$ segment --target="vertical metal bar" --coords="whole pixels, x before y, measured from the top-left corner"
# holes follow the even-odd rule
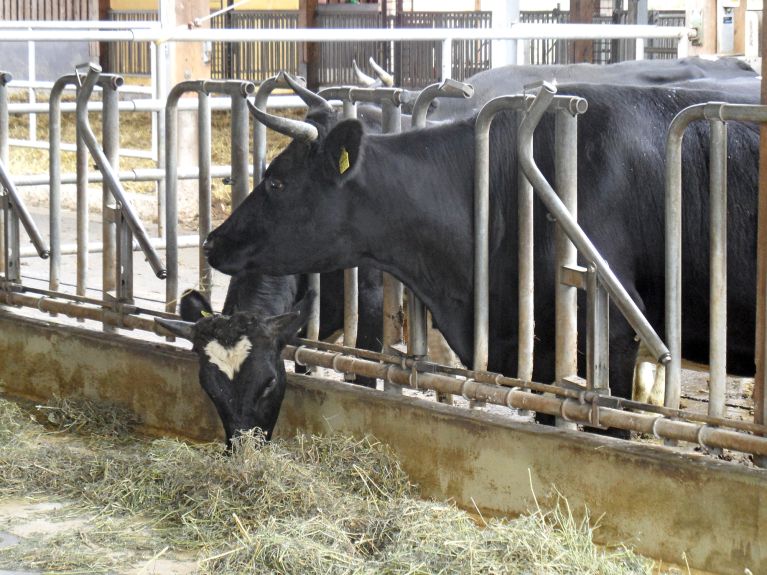
[[[488,271],[489,249],[489,233],[488,229],[489,213],[489,122],[480,111],[480,116],[477,120],[475,133],[474,213],[474,322],[473,369],[479,371],[487,370],[488,360],[489,292],[489,275]]]
[[[555,151],[556,173],[555,188],[560,198],[573,217],[577,220],[577,118],[565,110],[557,110],[555,118]],[[577,287],[564,285],[558,278],[555,298],[556,330],[556,360],[555,373],[556,381],[560,382],[566,377],[577,373]],[[563,266],[577,266],[577,249],[558,225],[555,232],[555,240],[557,259],[557,277],[561,272]]]
[[[383,353],[391,353],[396,345],[403,341],[403,287],[401,283],[389,274],[383,273]],[[382,101],[382,128],[384,133],[397,133],[401,131],[401,109],[388,98]],[[401,387],[384,381],[384,391],[392,393],[401,393]]]
[[[178,294],[178,278],[177,203],[178,143],[178,114],[177,110],[178,100],[181,94],[181,89],[177,85],[169,94],[166,103],[164,118],[165,132],[164,161],[165,176],[164,207],[163,218],[165,222],[163,229],[166,241],[166,264],[167,268],[166,289],[166,312],[175,313]]]
[[[211,202],[211,115],[209,95],[203,92],[198,92],[198,161],[199,171],[198,178],[199,194],[199,282],[200,292],[210,299],[212,288],[212,271],[203,250],[203,244],[212,227]]]
[[[51,249],[51,255],[49,265],[49,290],[58,291],[60,282],[61,248],[61,114],[61,95],[66,85],[75,82],[75,75],[67,75],[56,80],[51,90],[49,98],[49,221],[49,230]]]
[[[725,122],[718,119],[710,119],[710,266],[710,315],[709,354],[710,374],[708,415],[716,417],[723,417],[725,412],[727,336],[727,153],[727,127]]]
[[[355,267],[344,270],[344,321],[343,344],[348,347],[356,347],[358,334],[359,310],[359,297],[358,268]],[[357,118],[357,109],[355,103],[348,99],[342,101],[342,108],[343,118]],[[351,381],[356,379],[355,373],[347,373],[344,380]]]
[[[232,210],[236,209],[249,193],[249,172],[248,168],[249,160],[248,156],[249,142],[249,113],[247,107],[246,99],[244,94],[231,94],[231,101],[232,110],[231,115],[231,135],[232,143],[231,158],[232,180]]]
[[[645,38],[637,38],[635,41],[635,60],[645,60]]]
[[[36,80],[36,43],[33,41],[28,41],[28,78],[30,85],[28,92],[30,105],[36,103],[36,95],[33,85]],[[29,137],[30,141],[37,141],[37,135],[36,130],[37,124],[36,120],[37,118],[36,114],[31,114],[28,116],[29,120]]]
[[[314,300],[307,326],[307,339],[318,340],[320,324],[319,320],[320,306],[320,273],[313,273],[308,275],[308,287],[313,290],[314,290],[317,295]]]
[[[117,257],[118,283],[116,287],[116,295],[118,300],[122,303],[133,303],[133,235],[131,231],[122,209],[119,206],[115,212],[116,216]]]
[[[5,279],[9,282],[20,282],[20,228],[18,215],[9,195],[5,194],[0,198],[3,202],[5,246]]]
[[[595,264],[588,267],[587,274],[587,379],[588,388],[601,393],[610,394],[609,385],[609,296],[599,281]]]
[[[7,83],[11,81],[12,77],[8,72],[0,72],[0,162],[9,165],[9,118],[7,94]],[[0,269],[5,269],[5,235],[3,231],[4,222],[4,218],[0,217]]]
[[[76,235],[77,247],[76,294],[80,296],[86,296],[88,272],[88,251],[87,247],[89,231],[88,192],[88,152],[81,129],[77,125],[76,132],[76,172],[77,176],[76,193],[77,200],[76,211]],[[86,107],[85,114],[89,113]],[[77,89],[78,94],[82,88]]]
[[[534,332],[534,242],[533,215],[533,187],[519,167],[517,180],[518,190],[517,194],[518,210],[517,214],[518,240],[518,307],[519,311],[518,326],[518,361],[517,378],[526,381],[531,381],[533,370]],[[525,144],[531,155],[533,150],[533,137]],[[518,123],[521,123],[525,112],[520,110],[517,114]]]
[[[446,38],[442,40],[441,49],[441,81],[453,77],[452,70],[452,38]]]
[[[116,227],[113,216],[116,203],[106,182],[102,186],[102,239],[103,243],[102,262],[102,289],[105,301],[108,292],[115,290],[119,280],[117,276],[119,272],[115,265],[116,253]],[[102,116],[102,142],[104,153],[108,161],[115,171],[119,171],[119,124],[118,95],[115,88],[102,84],[103,89],[102,94],[103,107]],[[104,322],[103,327],[105,331],[110,328],[108,324]]]

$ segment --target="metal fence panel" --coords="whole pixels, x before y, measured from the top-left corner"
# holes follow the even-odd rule
[[[421,88],[440,79],[442,62],[441,42],[410,41],[397,43],[395,47],[395,67],[398,85],[410,88]],[[409,28],[490,28],[492,24],[492,12],[408,12],[400,14],[396,22],[396,27]],[[452,79],[462,80],[491,67],[491,42],[483,40],[470,40],[458,42],[453,42],[452,53],[453,66],[451,72]]]
[[[150,49],[149,44],[145,42],[115,42],[110,45],[109,56],[109,70],[117,71],[121,74],[128,75],[148,76],[151,72]],[[137,10],[109,10],[107,18],[111,21],[158,21],[157,11]]]
[[[3,0],[0,4],[0,19],[12,21],[19,20],[98,20],[98,0]]]
[[[672,59],[677,57],[677,50],[678,40],[674,39],[656,39],[647,39],[645,50],[645,56],[649,59]],[[685,11],[650,11],[648,15],[648,24],[662,26],[686,26],[686,16]]]

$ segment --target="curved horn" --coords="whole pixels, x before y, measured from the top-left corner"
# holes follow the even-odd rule
[[[316,140],[319,134],[317,128],[309,123],[273,115],[263,111],[257,107],[248,99],[246,99],[250,111],[254,118],[266,126],[278,132],[300,141],[309,142]]]
[[[377,81],[372,77],[364,73],[359,67],[354,58],[352,61],[352,66],[359,83],[364,87],[368,88],[376,84]]]
[[[176,336],[192,341],[193,339],[194,333],[193,329],[195,325],[194,323],[177,320],[170,320],[159,318],[155,318],[155,323],[159,325]]]
[[[374,70],[379,79],[382,81],[385,86],[390,87],[394,86],[394,79],[392,75],[377,64],[373,57],[369,57],[369,62],[371,66]]]
[[[334,111],[332,105],[323,98],[300,84],[298,81],[289,74],[283,71],[281,74],[290,87],[306,104],[310,110],[314,109],[323,110],[330,112]]]

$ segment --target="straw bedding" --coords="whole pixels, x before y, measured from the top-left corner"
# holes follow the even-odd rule
[[[357,440],[344,437],[303,436],[265,443],[257,432],[242,435],[229,455],[218,445],[194,445],[170,439],[148,439],[129,433],[136,420],[123,410],[86,401],[60,400],[43,407],[21,406],[0,398],[0,503],[15,498],[64,502],[51,522],[77,519],[76,527],[0,549],[0,567],[22,567],[69,573],[126,572],[157,556],[191,560],[196,573],[372,574],[377,573],[619,574],[652,573],[652,563],[621,547],[606,549],[592,545],[593,526],[586,513],[573,513],[564,499],[550,512],[538,511],[514,520],[474,518],[451,504],[422,500],[391,452],[373,439]]]

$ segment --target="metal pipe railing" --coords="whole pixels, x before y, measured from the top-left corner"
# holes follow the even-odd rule
[[[177,244],[180,248],[199,247],[199,234],[179,236],[177,240]],[[77,244],[72,242],[59,244],[60,255],[73,255],[77,253]],[[99,241],[89,241],[87,245],[87,251],[90,253],[99,253],[103,252],[103,242]],[[20,258],[39,257],[33,246],[21,248],[20,253]],[[166,243],[165,238],[159,237],[151,237],[150,242],[156,249],[161,251],[165,249]],[[134,240],[131,248],[135,252],[141,251],[141,246]],[[49,290],[53,292],[57,290]]]
[[[166,250],[167,269],[166,292],[166,310],[170,313],[174,313],[178,294],[178,247],[176,243],[178,211],[177,185],[178,163],[178,105],[183,94],[190,92],[209,94],[214,93],[224,93],[229,95],[233,111],[239,104],[244,107],[246,116],[243,121],[240,110],[236,116],[233,112],[231,126],[232,140],[232,179],[234,183],[232,190],[232,209],[247,195],[249,167],[248,160],[248,125],[246,97],[255,91],[255,85],[250,82],[233,80],[229,81],[201,80],[199,81],[184,81],[174,86],[168,94],[165,110],[165,187],[164,216],[167,241]],[[210,119],[209,110],[198,95],[198,124],[202,121],[207,121],[207,127],[197,137],[209,140],[202,143],[202,147],[209,147],[210,133]],[[210,204],[209,187],[201,180],[201,210],[207,210]],[[205,261],[200,275],[206,278],[210,277],[210,269]],[[207,231],[200,228],[201,245]],[[202,165],[209,165],[210,160],[208,152]],[[204,167],[201,171],[201,178],[206,176]],[[210,220],[206,224],[210,229]],[[209,286],[205,278],[205,286]]]
[[[10,132],[9,119],[9,110],[7,84],[12,80],[12,76],[9,72],[0,71],[0,161],[7,165],[9,162],[9,136]],[[4,218],[0,218],[0,269],[5,269],[5,245]]]
[[[77,121],[82,130],[82,136],[87,146],[99,168],[103,172],[112,193],[119,204],[121,212],[127,224],[141,246],[142,250],[154,272],[161,279],[165,279],[167,271],[150,242],[148,236],[125,194],[117,175],[107,160],[90,127],[87,111],[85,105],[101,72],[101,67],[95,64],[90,64],[78,98]]]
[[[726,121],[767,122],[767,106],[711,102],[693,105],[679,112],[671,123],[666,139],[666,203],[665,207],[666,225],[666,262],[665,266],[666,284],[666,335],[671,355],[665,373],[665,407],[678,408],[681,396],[682,326],[681,316],[682,312],[682,143],[686,129],[693,121],[708,120],[711,126],[710,173],[711,232],[710,341],[711,381],[710,414],[722,414],[724,409],[724,375],[726,371],[726,139],[726,130],[720,124]]]
[[[212,269],[205,256],[204,243],[212,228],[212,199],[211,195],[212,175],[212,131],[210,101],[210,96],[206,93],[201,91],[197,93],[198,103],[197,121],[198,125],[198,203],[198,278],[200,292],[210,301],[212,290]],[[179,247],[178,240],[175,246]]]
[[[110,191],[108,183],[105,179],[102,183],[102,289],[105,299],[110,292],[117,293],[118,282],[122,283],[124,279],[122,271],[116,267],[117,251],[117,229],[118,223],[111,217],[118,214],[116,202]],[[121,77],[113,77],[107,86],[103,81],[106,77],[103,75],[98,78],[103,89],[102,96],[103,107],[102,118],[102,143],[104,155],[114,171],[119,174],[120,129],[117,87],[123,84]],[[126,296],[126,302],[132,299],[132,289],[131,292],[120,294]],[[105,324],[104,329],[110,329]],[[87,254],[87,243],[85,249]]]
[[[10,204],[10,208],[18,219],[29,236],[40,258],[47,259],[50,254],[50,249],[45,241],[42,237],[31,215],[24,204],[8,171],[4,163],[0,161],[0,183],[5,190],[5,194]]]
[[[525,144],[532,137],[533,131],[554,98],[556,90],[552,85],[544,82],[521,125],[518,143],[521,166],[543,203],[583,256],[595,266],[599,280],[623,315],[660,363],[668,362],[669,350],[643,315],[593,244],[569,213],[536,165],[534,159],[527,151]],[[576,97],[572,100],[582,100]]]
[[[426,117],[430,105],[434,99],[442,97],[467,99],[473,96],[474,90],[472,86],[458,81],[448,79],[441,82],[429,85],[420,92],[415,101],[411,122],[412,129],[418,129],[426,126]],[[427,311],[425,306],[410,289],[407,290],[409,335],[408,342],[408,356],[421,357],[427,355],[428,351],[427,342]]]

